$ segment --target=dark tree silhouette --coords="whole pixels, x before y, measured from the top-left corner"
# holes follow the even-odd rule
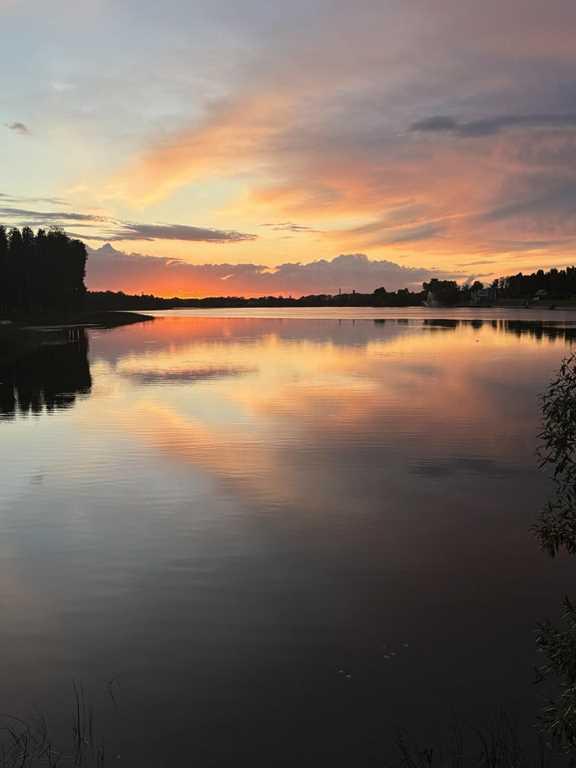
[[[546,272],[541,269],[534,273],[527,275],[521,273],[511,276],[501,278],[493,283],[493,287],[499,297],[514,299],[529,299],[539,295],[543,297],[560,299],[574,297],[576,293],[576,267],[568,267],[561,270],[554,268]]]
[[[85,246],[81,241],[71,238],[59,228],[52,228],[47,232],[41,229],[35,234],[28,226],[22,229],[14,228],[7,233],[4,227],[0,225],[0,316],[13,316],[75,309],[82,303],[86,290],[84,282],[87,255]]]
[[[461,290],[456,281],[433,279],[428,282],[423,282],[423,289],[429,296],[442,305],[451,306],[457,304],[461,296]]]
[[[0,226],[0,314],[5,314],[8,312],[9,302],[8,267],[9,264],[8,255],[8,238],[4,227]]]

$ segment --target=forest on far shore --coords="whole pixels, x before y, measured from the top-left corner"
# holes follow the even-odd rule
[[[488,306],[504,302],[517,302],[529,305],[542,301],[576,301],[576,267],[561,269],[539,270],[529,275],[519,274],[496,279],[489,286],[472,280],[459,284],[453,280],[432,279],[423,283],[419,290],[401,289],[389,292],[384,285],[369,293],[352,291],[335,294],[312,294],[294,298],[290,296],[219,296],[199,298],[166,298],[148,294],[133,295],[110,291],[88,292],[84,284],[88,251],[82,241],[72,238],[59,228],[39,229],[36,233],[29,227],[7,229],[0,224],[0,317],[8,318],[74,311],[82,309],[101,311],[175,308],[232,307],[368,307],[453,306]]]
[[[290,296],[262,296],[254,297],[232,296],[216,296],[199,298],[161,297],[150,294],[133,295],[122,292],[104,291],[87,293],[87,306],[94,310],[118,309],[131,310],[190,308],[281,307],[415,307],[428,303],[434,306],[456,307],[461,306],[489,306],[509,302],[533,305],[542,300],[549,302],[572,300],[576,303],[576,267],[559,270],[554,268],[546,272],[541,270],[529,275],[520,274],[496,279],[489,286],[475,280],[460,284],[452,280],[441,280],[434,278],[422,284],[421,290],[398,289],[390,292],[384,287],[376,288],[371,294],[354,291],[332,294],[310,294],[295,298]]]

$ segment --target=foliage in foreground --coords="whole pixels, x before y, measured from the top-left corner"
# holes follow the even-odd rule
[[[542,443],[539,453],[542,467],[551,467],[554,484],[554,492],[535,527],[535,531],[543,548],[550,556],[555,557],[562,549],[571,554],[576,554],[576,354],[563,361],[559,373],[542,398],[543,431],[540,436]],[[548,621],[539,625],[536,644],[547,659],[539,670],[542,678],[552,680],[559,689],[555,699],[549,701],[542,712],[541,721],[545,733],[552,738],[569,754],[576,754],[576,610],[569,599],[565,598],[562,625],[559,629]]]
[[[543,547],[551,556],[555,556],[563,548],[571,554],[576,554],[576,356],[572,355],[562,363],[559,373],[542,398],[543,431],[540,436],[542,443],[539,453],[542,467],[551,467],[555,486],[553,497],[548,503],[536,527],[536,533]]]
[[[66,746],[57,745],[51,735],[46,719],[42,716],[38,716],[29,721],[6,715],[0,715],[0,768],[85,768],[101,768],[106,764],[104,747],[97,742],[95,734],[93,710],[87,702],[83,689],[75,685],[74,690],[72,726],[69,742]]]
[[[544,422],[543,430],[540,436],[542,443],[539,453],[542,467],[551,467],[555,486],[554,494],[546,506],[536,527],[536,533],[544,549],[554,557],[563,548],[571,554],[576,554],[576,356],[574,354],[563,362],[558,374],[542,398],[542,414]]]
[[[419,748],[405,734],[398,739],[398,758],[392,763],[382,763],[388,768],[568,768],[569,763],[541,741],[530,749],[523,745],[514,724],[502,714],[492,725],[483,729],[465,727],[458,723],[454,725],[450,737],[442,747]],[[40,716],[31,722],[0,715],[0,768],[102,768],[115,762],[119,756],[107,754],[95,736],[93,712],[87,704],[82,689],[75,687],[73,723],[70,742],[66,749],[55,746],[45,719]]]
[[[547,661],[539,670],[543,677],[553,679],[559,683],[560,691],[556,699],[551,701],[544,707],[541,718],[545,731],[570,754],[576,754],[576,609],[567,597],[564,606],[562,627],[558,628],[548,621],[540,624],[537,641],[540,650],[545,654]]]
[[[523,743],[513,722],[505,715],[500,715],[490,726],[481,729],[466,727],[457,722],[453,725],[452,734],[445,745],[418,749],[404,734],[399,741],[400,762],[396,768],[558,768],[569,765],[564,757],[553,750],[541,739],[529,748]]]

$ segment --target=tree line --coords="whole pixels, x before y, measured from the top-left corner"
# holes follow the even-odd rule
[[[332,294],[310,294],[296,298],[289,296],[264,296],[254,297],[232,296],[218,296],[199,298],[163,298],[148,294],[134,295],[110,291],[88,292],[86,305],[91,309],[98,310],[116,309],[133,310],[184,308],[275,307],[402,307],[421,306],[432,292],[439,302],[447,305],[468,304],[484,287],[479,281],[470,285],[460,286],[454,281],[432,279],[429,283],[424,283],[421,291],[411,291],[405,287],[392,292],[381,287],[370,293],[355,291]]]
[[[441,305],[463,305],[482,300],[493,303],[499,300],[514,300],[529,301],[541,298],[562,300],[576,297],[576,267],[570,266],[564,269],[551,268],[548,272],[541,269],[526,275],[520,272],[515,275],[502,277],[493,281],[488,287],[477,281],[460,285],[454,281],[433,279],[427,283],[423,283],[423,290],[428,295],[432,293]]]
[[[552,298],[568,298],[576,296],[576,267],[571,266],[564,269],[553,268],[546,272],[541,269],[534,273],[527,275],[520,273],[497,280],[493,283],[493,287],[497,294],[503,298],[520,299],[531,298],[540,293]]]
[[[103,310],[184,307],[287,307],[294,306],[361,307],[399,307],[420,306],[424,303],[447,306],[466,306],[472,304],[490,304],[502,299],[529,300],[540,298],[562,299],[576,297],[576,266],[563,269],[540,270],[528,275],[518,274],[497,279],[486,287],[478,281],[459,285],[456,281],[433,279],[422,284],[421,290],[400,289],[392,292],[381,286],[369,294],[355,291],[334,294],[313,294],[296,298],[283,296],[239,297],[229,296],[198,298],[162,298],[151,295],[136,296],[107,291],[87,294],[86,308]],[[87,257],[86,247],[80,240],[71,238],[61,228],[39,229],[35,235],[30,227],[7,229],[0,225],[0,317],[5,317],[77,309],[83,304],[86,291],[84,282]]]
[[[16,316],[39,312],[59,311],[77,308],[81,304],[86,291],[84,282],[87,257],[86,246],[79,240],[70,238],[61,228],[39,229],[35,235],[30,227],[7,229],[0,225],[0,316]]]

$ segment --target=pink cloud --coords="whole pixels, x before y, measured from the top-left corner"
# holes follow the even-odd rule
[[[402,287],[419,288],[422,282],[433,277],[463,277],[463,274],[450,275],[436,270],[406,267],[387,260],[371,260],[363,254],[341,255],[331,260],[320,260],[305,264],[297,263],[285,263],[273,269],[260,264],[196,264],[139,254],[126,254],[107,244],[98,249],[91,249],[89,253],[87,283],[90,290],[122,290],[128,293],[153,293],[164,296],[249,295],[300,295],[314,293],[336,293],[340,290],[371,292],[382,285],[392,291]]]

